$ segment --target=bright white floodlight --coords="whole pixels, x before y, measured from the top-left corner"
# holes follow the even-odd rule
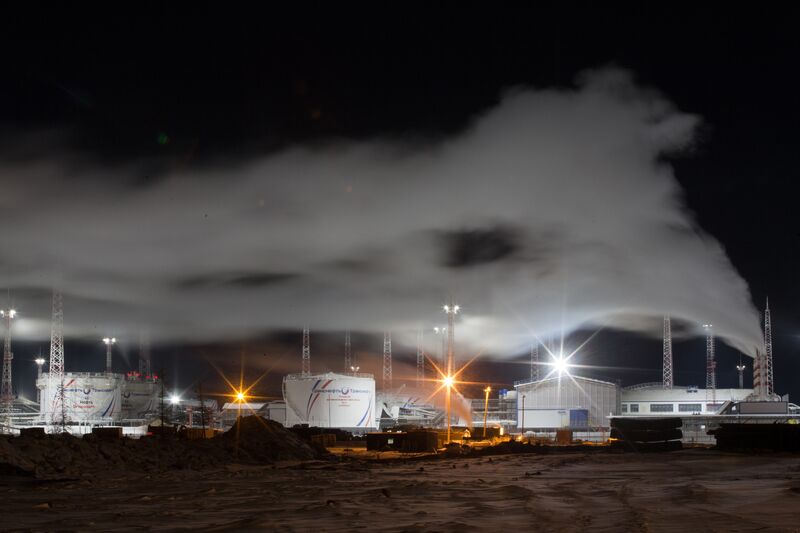
[[[181,400],[179,395],[175,394],[172,394],[170,397],[170,403],[173,405],[177,405],[179,404]]]
[[[560,376],[561,374],[567,373],[570,366],[566,359],[562,356],[557,357],[559,358],[554,359],[553,366]]]

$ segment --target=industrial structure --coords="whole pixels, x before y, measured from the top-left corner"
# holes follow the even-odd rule
[[[155,417],[157,409],[157,395],[158,377],[149,373],[149,360],[140,360],[140,369],[146,369],[147,373],[129,372],[125,375],[111,372],[111,348],[116,342],[115,338],[102,339],[106,346],[106,372],[66,372],[65,367],[63,326],[63,298],[59,289],[55,288],[53,292],[49,360],[45,360],[40,354],[35,360],[37,366],[36,385],[36,401],[14,395],[11,380],[11,360],[13,356],[11,349],[10,325],[17,312],[11,309],[2,311],[2,316],[5,320],[4,364],[2,400],[4,418],[2,424],[3,432],[17,433],[21,427],[41,426],[48,432],[87,433],[94,427],[114,425],[127,427],[125,433],[135,433],[134,426],[145,425]]]
[[[383,350],[382,383],[384,390],[391,389],[392,385],[392,355],[391,332],[385,330],[384,334],[383,345]]]
[[[12,366],[13,354],[11,350],[11,324],[16,315],[16,310],[10,308],[5,310],[0,310],[0,316],[3,320],[5,328],[2,370],[2,388],[0,394],[0,415],[5,426],[10,426],[10,419],[13,409],[14,396],[12,378]]]
[[[316,375],[292,374],[283,377],[283,397],[285,402],[286,426],[303,425],[354,430],[362,430],[376,427],[376,406],[375,382],[372,374],[339,374],[330,372]]]
[[[347,430],[356,433],[407,426],[449,429],[452,425],[502,428],[504,432],[540,436],[567,429],[587,440],[605,440],[614,417],[681,417],[684,421],[684,436],[693,442],[707,442],[706,430],[726,417],[755,416],[760,421],[796,419],[800,409],[775,393],[771,317],[768,302],[764,315],[764,350],[757,353],[753,363],[753,389],[744,388],[744,364],[738,363],[739,388],[717,388],[715,340],[711,324],[704,324],[706,352],[706,388],[675,385],[671,318],[667,315],[663,320],[663,350],[661,381],[622,387],[617,383],[570,374],[564,357],[557,357],[544,345],[554,362],[542,363],[539,344],[531,345],[529,378],[515,383],[513,390],[500,389],[494,398],[487,383],[483,398],[465,399],[458,390],[455,341],[455,322],[461,307],[452,303],[443,306],[448,324],[434,328],[439,354],[439,385],[427,385],[423,329],[417,330],[416,375],[393,381],[391,331],[383,332],[382,390],[376,390],[374,375],[361,372],[352,349],[350,331],[345,331],[344,372],[311,371],[309,326],[303,328],[300,372],[283,377],[281,400],[254,402],[242,396],[222,406],[217,418],[217,402],[170,397],[170,419],[196,425],[198,413],[204,426],[217,422],[232,424],[240,415],[256,413],[290,427],[296,425]],[[53,293],[49,360],[37,357],[37,402],[15,397],[11,380],[11,328],[16,310],[0,310],[4,325],[2,407],[4,432],[27,426],[43,426],[48,431],[88,432],[94,426],[122,426],[132,435],[164,414],[164,393],[160,378],[151,371],[149,340],[144,333],[140,336],[138,369],[123,373],[113,373],[114,337],[105,337],[106,372],[67,372],[64,365],[63,298],[58,288]],[[443,406],[431,402],[432,392],[438,388]],[[554,371],[543,377],[542,365],[554,365]]]
[[[302,375],[308,376],[311,372],[310,359],[310,330],[308,326],[306,326],[303,331],[302,361],[301,371]]]
[[[664,316],[663,335],[663,364],[662,375],[663,387],[666,389],[672,389],[674,384],[673,371],[672,335],[671,332],[671,321],[669,316]]]
[[[550,432],[560,428],[568,428],[574,430],[603,432],[609,429],[609,417],[619,413],[620,393],[618,384],[577,376],[554,375],[541,380],[515,382],[518,431]]]
[[[353,368],[354,364],[353,365],[351,346],[350,330],[348,329],[345,333],[344,359],[344,373],[354,372]]]
[[[539,350],[538,343],[531,346],[530,361],[530,382],[537,381],[541,378],[540,377]]]

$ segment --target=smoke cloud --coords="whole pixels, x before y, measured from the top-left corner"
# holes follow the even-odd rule
[[[413,345],[415,329],[445,322],[441,306],[451,295],[463,308],[457,329],[460,348],[502,356],[518,353],[536,336],[605,325],[659,336],[661,315],[691,324],[713,323],[716,336],[751,355],[761,343],[759,322],[746,284],[733,267],[720,243],[697,226],[684,204],[681,190],[664,156],[692,148],[700,118],[679,111],[663,95],[637,85],[628,72],[608,68],[583,74],[573,89],[512,89],[457,136],[434,142],[386,140],[359,142],[332,141],[323,146],[297,147],[270,156],[239,158],[180,168],[144,182],[136,163],[115,167],[52,148],[52,142],[29,140],[26,159],[3,156],[0,166],[4,187],[0,202],[0,277],[10,290],[22,315],[17,336],[48,338],[49,292],[57,264],[61,273],[67,335],[134,337],[146,327],[154,341],[205,341],[248,337],[278,328],[328,330],[395,331],[395,338]],[[428,349],[434,351],[438,340],[428,335]]]

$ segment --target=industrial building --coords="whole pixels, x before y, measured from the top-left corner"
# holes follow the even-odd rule
[[[522,382],[515,384],[518,428],[521,432],[532,431],[551,431],[561,428],[589,431],[603,431],[609,429],[609,417],[619,414],[620,394],[618,384],[577,376],[559,375],[535,381]]]
[[[716,389],[713,392],[695,387],[688,387],[674,386],[668,389],[663,387],[662,382],[635,385],[621,389],[621,403],[620,416],[672,416],[703,415],[716,414],[726,402],[746,400],[753,395],[753,389],[738,389],[734,388]]]
[[[140,343],[139,372],[115,373],[111,371],[112,349],[117,339],[109,337],[102,339],[106,346],[106,372],[66,372],[64,367],[63,304],[61,294],[56,290],[53,294],[53,311],[51,327],[51,341],[49,362],[40,356],[36,361],[39,370],[36,381],[38,402],[13,397],[11,379],[11,364],[13,357],[11,350],[11,324],[16,315],[14,310],[3,311],[5,326],[2,407],[4,432],[17,433],[21,427],[39,426],[48,431],[66,431],[78,434],[90,432],[94,426],[123,426],[126,434],[143,434],[145,426],[157,416],[159,378],[150,373],[148,352]],[[44,363],[48,363],[48,372],[42,372]]]

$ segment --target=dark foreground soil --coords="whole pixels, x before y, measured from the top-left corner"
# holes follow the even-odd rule
[[[90,477],[100,471],[160,472],[166,470],[185,469],[202,470],[232,463],[257,464],[262,465],[284,460],[302,460],[321,459],[329,456],[323,448],[313,446],[279,424],[256,416],[240,418],[231,430],[214,438],[190,441],[173,436],[109,440],[90,435],[79,438],[67,434],[15,437],[0,437],[0,475],[29,476],[41,480],[76,479]]]
[[[77,480],[45,481],[23,476],[7,476],[0,480],[0,529],[121,531],[141,528],[154,530],[309,531],[549,531],[797,531],[800,526],[800,456],[736,455],[707,450],[688,450],[664,454],[611,454],[605,453],[525,454],[418,461],[282,461],[269,465],[227,463],[218,467],[141,472],[131,469],[107,469]]]

